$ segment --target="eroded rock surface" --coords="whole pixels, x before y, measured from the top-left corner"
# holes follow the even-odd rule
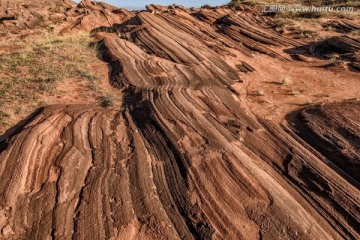
[[[0,5],[0,36],[5,37],[17,34],[24,34],[30,31],[47,28],[50,29],[65,23],[62,32],[67,32],[75,30],[89,31],[97,27],[106,26],[110,26],[115,23],[122,22],[132,15],[130,12],[125,9],[120,9],[105,3],[92,1],[82,1],[78,4],[70,0],[47,0],[25,1],[13,1],[1,0]]]
[[[232,86],[243,81],[236,64],[228,60],[235,50],[250,58],[256,53],[286,62],[290,59],[285,53],[275,50],[274,46],[296,47],[303,43],[282,36],[266,28],[256,15],[237,14],[228,9],[203,9],[193,12],[179,8],[162,8],[154,6],[148,11],[132,13],[122,22],[110,21],[108,26],[115,34],[96,32],[104,59],[110,63],[110,83],[124,93],[122,109],[82,105],[48,107],[40,110],[0,140],[0,226],[2,237],[9,239],[72,239],[321,239],[359,239],[360,216],[359,165],[359,101],[310,107],[300,111],[301,118],[289,119],[290,124],[279,124],[254,115],[238,91]],[[89,11],[115,10],[102,4],[84,2],[79,5]]]

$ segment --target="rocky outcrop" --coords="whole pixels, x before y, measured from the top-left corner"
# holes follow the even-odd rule
[[[349,32],[353,31],[360,30],[360,24],[344,19],[340,20],[330,20],[324,23],[323,26],[325,28],[333,28],[340,32]]]
[[[53,28],[57,26],[61,28],[61,33],[72,31],[89,31],[97,27],[110,26],[115,23],[121,22],[133,15],[130,12],[124,9],[120,9],[105,3],[92,1],[83,1],[77,4],[72,1],[48,0],[39,0],[37,1],[2,1],[0,5],[0,35],[4,37],[11,35],[21,34],[25,34],[29,31],[35,31],[36,29]]]
[[[359,101],[308,107],[292,115],[281,125],[255,115],[248,106],[241,93],[234,88],[235,83],[243,82],[240,70],[256,70],[244,61],[228,61],[229,56],[236,56],[233,50],[249,58],[267,56],[290,62],[285,53],[274,50],[279,44],[288,47],[299,46],[300,42],[285,37],[265,28],[256,17],[247,17],[227,9],[204,9],[191,11],[174,8],[169,10],[133,12],[115,25],[116,18],[108,21],[116,34],[96,32],[103,59],[109,63],[111,84],[123,92],[122,105],[120,109],[87,105],[51,106],[39,110],[0,139],[0,222],[1,238],[13,239],[242,239],[360,239],[360,193],[357,179],[359,154],[360,119],[352,114],[359,112]],[[100,4],[86,2],[77,5],[78,12],[85,11],[80,19],[83,24],[96,13],[119,11]]]

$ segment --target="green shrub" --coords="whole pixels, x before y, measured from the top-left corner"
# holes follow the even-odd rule
[[[103,97],[102,95],[101,101],[101,105],[102,107],[106,107],[113,106],[115,104],[116,100],[117,99],[113,96],[109,95],[104,95]]]

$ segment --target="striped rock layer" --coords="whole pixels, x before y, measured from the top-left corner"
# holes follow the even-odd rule
[[[250,18],[240,14],[228,14],[227,10],[218,9],[211,11],[201,10],[196,14],[174,8],[157,13],[139,12],[128,20],[115,26],[117,35],[107,33],[97,34],[102,38],[100,45],[105,60],[109,62],[111,84],[123,92],[122,108],[103,108],[89,105],[53,106],[39,110],[0,140],[0,221],[1,237],[8,239],[359,239],[360,209],[359,174],[360,114],[359,101],[352,101],[306,108],[288,117],[289,124],[280,125],[254,116],[232,84],[241,81],[238,71],[226,61],[230,47],[248,55],[257,52],[286,61],[286,57],[270,48],[275,45],[298,46],[299,42],[284,37],[266,29],[257,16]],[[325,120],[331,124],[321,124]]]

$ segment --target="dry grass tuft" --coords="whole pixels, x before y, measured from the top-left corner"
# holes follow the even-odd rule
[[[258,89],[260,90],[256,90],[253,94],[255,96],[264,96],[265,94],[264,90],[262,89]]]
[[[31,37],[11,43],[14,50],[0,53],[0,134],[5,128],[14,123],[12,119],[16,118],[16,115],[23,115],[28,114],[40,106],[45,105],[47,97],[55,94],[58,86],[66,80],[72,79],[83,80],[91,91],[99,89],[100,77],[92,70],[90,66],[93,61],[97,59],[97,51],[89,45],[91,40],[88,34],[84,33],[79,33],[70,35],[60,36],[50,33]],[[9,42],[0,43],[0,48],[6,49],[9,45]]]
[[[354,30],[350,32],[349,35],[356,37],[360,37],[360,30]]]
[[[285,76],[280,80],[280,84],[283,86],[286,86],[293,85],[293,82],[290,76]]]
[[[296,96],[300,94],[301,93],[298,89],[294,88],[291,88],[293,89],[289,91],[288,94],[291,95]]]
[[[101,106],[104,107],[109,107],[114,105],[116,101],[116,97],[111,95],[107,95],[109,94],[102,96],[101,99]]]

